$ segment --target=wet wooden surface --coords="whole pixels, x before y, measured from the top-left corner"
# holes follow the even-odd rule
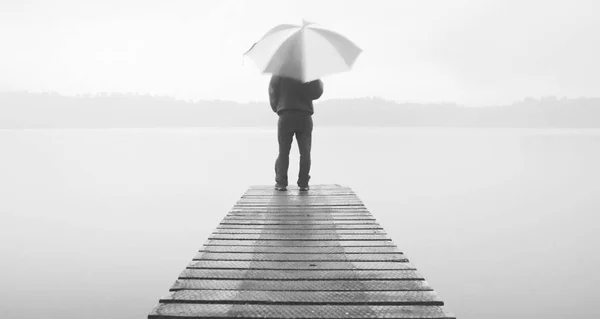
[[[307,192],[300,192],[294,186],[283,192],[273,190],[272,186],[251,186],[223,219],[173,285],[149,314],[149,318],[456,318],[444,309],[442,301],[404,254],[387,235],[385,231],[350,188],[337,185],[315,185]]]

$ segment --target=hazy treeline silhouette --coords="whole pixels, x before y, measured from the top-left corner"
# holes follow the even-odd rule
[[[0,128],[108,128],[133,127],[226,126],[272,126],[278,121],[267,102],[242,103],[215,100],[195,101],[185,101],[166,96],[114,93],[104,93],[93,95],[65,96],[55,93],[0,92]],[[315,121],[320,126],[388,126],[411,127],[537,127],[560,128],[600,128],[600,98],[561,99],[549,97],[539,99],[529,98],[510,105],[491,107],[465,107],[449,103],[432,104],[402,103],[376,98],[334,99],[317,102],[315,106]]]

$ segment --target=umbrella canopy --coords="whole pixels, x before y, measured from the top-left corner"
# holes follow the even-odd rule
[[[349,71],[356,59],[362,51],[358,46],[348,39],[336,32],[319,27],[313,23],[303,21],[302,25],[281,24],[270,30],[244,54],[253,60],[262,72],[298,79],[303,82],[308,82],[320,78],[325,75]]]

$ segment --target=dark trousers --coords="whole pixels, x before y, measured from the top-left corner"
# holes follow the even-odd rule
[[[312,117],[309,113],[293,112],[285,112],[279,115],[277,135],[278,136],[279,154],[275,163],[276,183],[283,186],[288,186],[288,181],[289,155],[294,135],[295,135],[299,150],[300,156],[300,166],[297,184],[299,186],[307,186],[310,178],[311,154],[310,156],[313,125]]]

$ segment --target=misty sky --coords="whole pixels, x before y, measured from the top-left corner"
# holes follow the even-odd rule
[[[554,95],[559,97],[600,96],[600,18],[600,1],[495,1],[489,0],[391,1],[223,1],[124,1],[41,1],[1,0],[0,8],[0,90],[56,91],[65,94],[93,92],[134,92],[171,95],[182,99],[222,99],[239,101],[266,100],[268,76],[261,75],[251,61],[243,59],[242,54],[271,27],[281,23],[300,23],[302,18],[320,23],[349,37],[364,50],[352,72],[326,77],[324,99],[344,97],[377,96],[402,101],[432,102],[447,101],[470,105],[484,105],[510,103],[528,96],[536,97]]]

